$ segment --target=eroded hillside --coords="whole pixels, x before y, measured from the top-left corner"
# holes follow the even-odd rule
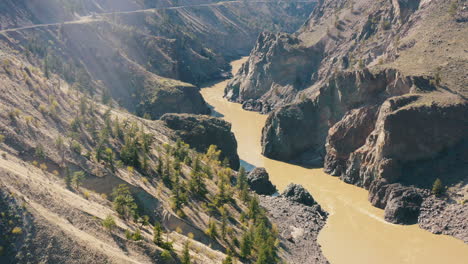
[[[17,56],[45,72],[47,77],[51,74],[56,74],[82,91],[100,94],[106,97],[111,97],[128,110],[141,116],[146,114],[155,119],[168,112],[207,114],[208,110],[195,85],[211,80],[227,77],[229,69],[228,60],[247,53],[259,31],[267,29],[293,31],[301,24],[313,7],[314,3],[236,1],[219,3],[190,5],[184,6],[182,2],[178,7],[135,10],[95,14],[68,19],[63,19],[58,22],[39,20],[32,25],[18,22],[16,27],[9,27],[1,32],[2,57],[11,54]],[[44,13],[25,4],[16,3],[15,8],[23,12]],[[4,11],[11,10],[5,6]],[[42,7],[48,7],[47,2]]]
[[[260,205],[257,196],[249,191],[244,172],[234,172],[239,166],[236,142],[228,123],[219,119],[194,115],[178,115],[174,113],[208,114],[209,110],[196,84],[230,76],[229,60],[246,54],[261,30],[293,32],[307,17],[315,4],[311,2],[279,1],[189,1],[149,1],[53,0],[41,1],[3,1],[0,5],[0,219],[0,263],[189,263],[232,263],[233,259],[240,263],[270,263],[288,260],[291,244],[286,243],[268,213]],[[325,261],[315,240],[304,247],[313,247],[316,256]],[[315,237],[325,223],[326,213],[314,228]],[[164,120],[151,121],[171,112]],[[180,139],[194,144],[192,148]]]

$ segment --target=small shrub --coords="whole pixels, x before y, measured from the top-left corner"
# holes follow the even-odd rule
[[[33,117],[31,116],[26,116],[25,119],[27,125],[30,125],[33,121]]]
[[[59,172],[57,170],[53,170],[53,172],[52,172],[55,176],[59,176]]]
[[[441,180],[438,178],[437,178],[434,183],[432,188],[432,192],[434,195],[438,197],[439,196],[444,192],[444,187]]]
[[[11,232],[12,234],[17,235],[21,235],[23,232],[22,228],[18,227],[14,227]]]
[[[132,238],[132,240],[137,241],[141,240],[142,238],[141,232],[140,229],[137,229],[135,233],[133,233]]]
[[[163,250],[161,253],[161,258],[166,261],[168,261],[172,259],[172,255],[171,255],[170,251],[167,250]]]
[[[177,233],[182,234],[183,231],[182,230],[178,225],[175,230]]]
[[[4,142],[5,138],[5,136],[1,134],[0,135],[0,144]]]
[[[110,215],[108,215],[102,222],[103,227],[109,231],[112,232],[112,231],[116,226],[116,224],[114,218]]]
[[[49,168],[48,167],[45,163],[41,163],[40,165],[40,169],[44,171],[45,171]]]
[[[35,149],[35,156],[39,158],[45,158],[46,154],[45,156],[45,152],[43,146],[40,144],[38,144]]]
[[[83,194],[86,200],[87,198],[87,201],[90,197],[90,193],[88,191],[84,191]]]
[[[391,22],[387,20],[383,20],[382,23],[382,28],[385,30],[389,30],[391,27]]]
[[[364,62],[361,58],[358,62],[358,67],[361,69],[363,69],[365,66]]]
[[[71,143],[70,148],[72,151],[80,155],[81,155],[82,149],[81,144],[75,140],[74,139]]]

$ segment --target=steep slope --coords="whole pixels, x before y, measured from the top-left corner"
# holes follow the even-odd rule
[[[226,60],[247,53],[247,47],[253,43],[256,35],[268,25],[274,30],[295,30],[312,8],[314,3],[274,2],[234,2],[190,5],[170,8],[135,10],[129,7],[123,10],[131,10],[83,17],[73,17],[71,21],[64,18],[58,22],[41,20],[33,25],[18,23],[19,28],[11,28],[2,31],[0,43],[3,53],[23,54],[23,60],[27,60],[45,72],[58,74],[69,83],[73,83],[79,89],[108,98],[110,96],[122,106],[141,116],[146,115],[155,119],[168,112],[205,114],[209,111],[196,87],[178,80],[195,84],[219,78],[225,78],[229,67]],[[16,3],[15,8],[21,14],[28,11],[44,15],[43,11],[31,8],[28,3]],[[45,3],[41,8],[46,8],[48,4],[56,7],[55,2]],[[271,19],[278,16],[282,19]]]
[[[247,109],[270,113],[264,128],[262,138],[263,154],[268,157],[315,166],[324,165],[326,172],[341,177],[344,181],[370,189],[370,200],[377,207],[385,208],[387,221],[399,223],[413,223],[417,221],[430,230],[454,235],[466,241],[468,228],[456,224],[459,215],[466,217],[467,181],[466,153],[468,101],[466,70],[468,58],[464,47],[468,34],[466,23],[466,1],[355,1],[325,0],[319,2],[307,23],[295,34],[261,34],[248,60],[226,88],[225,94],[228,99],[241,103]],[[430,202],[434,197],[429,190],[437,177],[449,188],[445,195],[448,202],[440,214],[447,218],[438,217],[436,202]],[[421,206],[425,213],[418,217]],[[447,226],[442,232],[440,226]]]
[[[213,146],[205,153],[196,152],[178,139],[176,132],[166,127],[162,121],[150,121],[136,117],[121,110],[104,105],[71,88],[63,81],[54,76],[48,79],[38,69],[15,58],[8,58],[9,64],[2,66],[1,82],[7,87],[1,87],[0,122],[0,198],[2,238],[0,242],[0,261],[7,263],[65,262],[70,263],[179,263],[186,251],[194,261],[205,263],[221,263],[229,249],[236,258],[242,256],[242,262],[255,261],[262,245],[252,246],[252,253],[240,253],[239,242],[242,237],[262,232],[271,242],[276,240],[275,232],[263,210],[258,206],[256,198],[245,189],[236,188],[231,183],[236,173],[220,164],[219,151]],[[215,124],[223,121],[210,119]],[[233,141],[230,148],[237,148]],[[162,230],[157,228],[160,223]]]

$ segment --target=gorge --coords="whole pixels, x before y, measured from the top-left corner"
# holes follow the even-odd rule
[[[467,246],[462,241],[449,236],[435,235],[415,225],[406,226],[390,224],[383,219],[383,211],[372,206],[368,200],[366,190],[345,183],[334,177],[323,172],[321,168],[309,169],[296,165],[270,159],[261,155],[261,132],[268,116],[258,113],[244,110],[240,104],[229,102],[223,98],[225,87],[228,81],[224,81],[201,89],[202,95],[215,112],[220,114],[224,120],[232,123],[232,128],[239,145],[238,150],[242,165],[247,166],[265,167],[269,172],[271,181],[282,191],[290,182],[300,184],[308,189],[324,210],[330,213],[326,225],[319,235],[319,242],[326,258],[332,263],[439,263],[445,261],[452,263],[461,263],[468,257]],[[232,62],[233,70],[235,73],[248,58]]]
[[[218,264],[414,263],[465,263],[468,258],[468,67],[468,2],[464,0],[71,0],[2,0],[0,4],[0,264],[46,263],[95,264],[107,263]]]

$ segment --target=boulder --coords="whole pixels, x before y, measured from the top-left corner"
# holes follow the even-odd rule
[[[311,195],[302,185],[296,184],[289,184],[286,188],[281,195],[289,200],[310,206],[314,205],[316,203],[312,196]]]
[[[423,200],[422,196],[414,188],[406,187],[401,187],[399,188],[394,188],[391,193],[386,204],[384,217],[386,221],[397,224],[413,224],[417,223],[420,212],[421,205]]]
[[[231,131],[231,124],[221,119],[204,115],[176,114],[164,114],[161,118],[165,125],[176,132],[176,135],[193,148],[200,152],[206,152],[210,145],[216,145],[221,152],[220,159],[221,161],[227,158],[232,169],[237,170],[241,164],[237,152],[237,142],[234,135]]]
[[[399,183],[388,184],[385,180],[381,179],[382,180],[377,180],[372,183],[369,190],[369,201],[375,206],[385,210],[385,215],[384,217],[386,221],[397,224],[413,224],[417,222],[424,196],[426,195],[422,189],[406,186]]]
[[[263,195],[271,195],[277,192],[276,186],[271,183],[269,179],[269,175],[266,170],[267,169],[259,167],[254,169],[248,174],[247,181],[251,189],[252,190],[257,193]]]

